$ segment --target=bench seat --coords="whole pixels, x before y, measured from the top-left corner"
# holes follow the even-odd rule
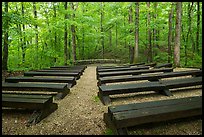
[[[77,78],[75,79],[79,79],[80,77],[80,73],[78,72],[71,72],[73,73],[69,72],[42,72],[30,71],[28,72],[24,72],[24,76],[67,76],[65,77],[73,76]]]
[[[162,100],[158,101],[154,101],[139,103],[135,103],[122,105],[110,106],[108,108],[108,112],[104,114],[104,120],[107,126],[113,130],[115,134],[128,134],[128,132],[127,128],[142,124],[146,124],[154,122],[158,122],[176,119],[202,115],[202,96],[194,96],[192,97],[188,97],[176,99]]]
[[[75,84],[76,86],[76,78],[74,77],[69,76],[71,77],[61,77],[59,78],[55,77],[57,78],[42,77],[22,77],[18,76],[20,77],[9,77],[5,79],[5,82],[15,83],[22,82],[46,82],[61,83],[67,83],[71,84],[71,86],[72,88]]]
[[[72,69],[74,70],[69,69],[71,70],[63,69],[43,69],[41,70],[34,70],[37,72],[57,72],[70,73],[79,73],[81,76],[83,74],[82,70],[78,70]]]
[[[47,95],[30,95],[12,94],[2,94],[2,107],[5,108],[12,108],[17,109],[17,108],[33,110],[35,111],[33,113],[27,122],[27,125],[36,124],[56,110],[58,107],[59,106],[55,103],[53,103],[53,96]]]
[[[97,80],[98,79],[101,77],[114,76],[129,75],[137,75],[145,73],[149,73],[162,72],[172,72],[173,70],[173,68],[162,68],[160,69],[148,69],[136,70],[122,71],[107,72],[99,72],[97,76]]]
[[[133,83],[129,84],[105,85],[99,86],[99,90],[98,95],[102,103],[105,105],[109,104],[111,101],[109,95],[122,94],[133,93],[137,92],[150,91],[155,91],[157,92],[168,96],[172,96],[172,94],[169,90],[169,89],[176,88],[186,87],[200,85],[202,84],[202,77],[193,77],[191,78],[184,78],[169,80],[164,80],[153,82],[149,82]]]
[[[99,72],[108,72],[117,71],[121,71],[134,70],[147,69],[149,69],[149,66],[140,66],[138,67],[133,67],[119,68],[113,68],[109,69],[111,68],[107,69],[101,69],[97,71]]]
[[[158,79],[165,78],[175,77],[191,75],[194,76],[201,76],[202,74],[202,70],[188,70],[190,71],[185,71],[169,72],[160,74],[148,75],[143,75],[129,76],[113,77],[103,77],[98,79],[98,81],[97,85],[99,86],[103,84],[109,83],[122,82],[134,81],[141,80],[158,81],[160,80]]]
[[[58,99],[62,99],[70,92],[71,84],[51,84],[37,83],[33,84],[35,83],[14,83],[2,82],[2,91],[35,91],[40,92],[38,91],[47,92],[56,92],[56,98]]]

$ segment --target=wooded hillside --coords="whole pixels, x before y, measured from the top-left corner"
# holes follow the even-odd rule
[[[202,2],[2,2],[2,70],[8,70],[12,71],[19,70],[23,70],[38,69],[58,65],[68,65],[77,60],[90,59],[118,59],[125,63],[149,62],[172,63],[176,66],[185,67],[202,67]]]

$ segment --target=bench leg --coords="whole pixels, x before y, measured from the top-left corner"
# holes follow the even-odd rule
[[[68,88],[64,89],[62,92],[58,92],[56,96],[55,95],[55,99],[60,100],[58,99],[63,99],[70,91],[70,89],[66,89]]]
[[[114,134],[121,135],[128,135],[128,131],[126,127],[122,128],[116,128],[116,125],[115,127],[114,123],[111,118],[111,114],[109,113],[104,113],[103,118],[103,119],[109,129],[110,128],[113,132]]]
[[[107,95],[103,95],[99,90],[98,95],[98,96],[101,101],[104,105],[107,105],[111,103],[111,100],[109,96]]]
[[[168,96],[173,96],[173,94],[168,90],[170,89],[163,89],[156,92],[160,92],[158,93]]]
[[[120,135],[128,135],[128,131],[127,128],[120,128],[118,129],[117,130],[117,134]]]
[[[55,97],[56,100],[59,100],[64,98],[68,93],[66,92],[61,92],[57,93],[57,95]]]
[[[45,105],[47,106],[40,110],[35,110],[29,119],[26,125],[27,126],[33,125],[38,123],[43,119],[55,111],[58,107],[59,106],[55,103],[51,103],[53,104]]]

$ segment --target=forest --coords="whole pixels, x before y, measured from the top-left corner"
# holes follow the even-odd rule
[[[52,66],[63,65],[70,65],[77,60],[94,59],[118,59],[125,63],[149,62],[166,63],[172,63],[177,67],[202,67],[202,2],[2,2],[2,70],[13,71],[38,69]]]

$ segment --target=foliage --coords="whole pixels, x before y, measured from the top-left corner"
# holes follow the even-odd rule
[[[76,10],[74,11],[71,8],[70,2],[68,2],[68,8],[66,11],[64,7],[64,2],[36,2],[37,18],[34,17],[33,2],[9,2],[9,9],[8,13],[5,13],[4,8],[4,4],[2,4],[2,32],[8,31],[9,35],[9,43],[8,66],[8,70],[17,70],[36,69],[48,67],[55,65],[64,65],[64,41],[65,23],[67,24],[68,36],[67,34],[68,42],[68,60],[65,61],[70,65],[73,63],[73,51],[72,44],[71,25],[76,25],[76,55],[77,59],[92,59],[103,58],[102,54],[101,35],[104,35],[104,58],[120,59],[124,62],[129,62],[129,46],[134,47],[135,43],[135,22],[134,24],[135,16],[135,4],[132,2],[103,2],[104,14],[103,27],[105,32],[101,33],[100,27],[100,16],[101,8],[100,3],[90,2],[74,2]],[[150,27],[153,33],[153,29],[159,30],[157,34],[158,39],[152,42],[156,43],[153,47],[153,61],[160,63],[167,62],[168,58],[168,53],[167,49],[168,43],[168,24],[169,12],[171,9],[171,2],[157,2],[157,8],[154,7],[155,3],[150,1],[150,8],[147,8],[146,2],[140,2],[139,9],[139,58],[140,62],[147,62],[148,41],[147,36],[148,27]],[[202,26],[200,24],[199,46],[200,52],[194,52],[192,48],[196,41],[197,25],[197,3],[194,2],[192,13],[192,23],[191,34],[187,42],[181,39],[181,66],[186,67],[200,67],[202,62]],[[187,37],[189,19],[188,14],[188,8],[189,2],[182,2],[182,20],[183,30],[181,35]],[[131,5],[133,9],[133,23],[129,25],[128,20],[129,8]],[[149,10],[151,17],[150,25],[147,27],[147,13]],[[173,38],[175,35],[175,11],[174,9],[173,20]],[[202,3],[200,3],[200,22],[202,24]],[[8,18],[9,22],[9,30],[5,30],[5,23]],[[4,33],[2,33],[2,50],[4,45],[3,41]],[[172,40],[172,54],[174,47],[174,43]],[[68,14],[68,19],[65,19],[65,14]],[[36,33],[38,36],[38,42],[36,42]],[[185,43],[186,45],[187,56],[185,53]],[[37,34],[35,30],[35,25],[37,25]],[[185,57],[187,57],[187,65],[185,62]],[[157,14],[157,18],[153,18],[155,14]],[[25,59],[24,61],[23,54],[25,52]],[[132,29],[133,33],[130,33],[130,29]],[[76,15],[73,18],[73,12]],[[22,5],[24,8],[22,11]]]

